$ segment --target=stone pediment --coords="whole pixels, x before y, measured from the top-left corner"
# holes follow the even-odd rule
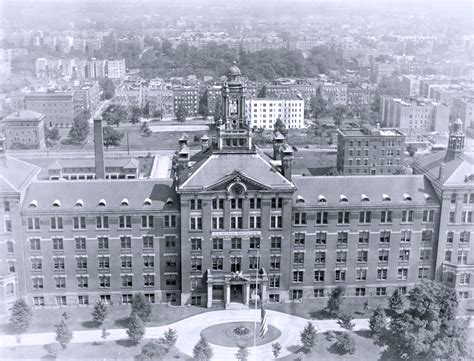
[[[242,196],[248,191],[253,191],[270,190],[272,189],[248,177],[244,174],[239,171],[235,171],[230,174],[224,177],[215,183],[211,185],[204,190],[209,191],[226,191],[230,194],[236,196]]]

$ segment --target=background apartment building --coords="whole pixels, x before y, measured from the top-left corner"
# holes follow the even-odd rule
[[[254,127],[268,129],[273,129],[274,124],[279,117],[287,128],[297,128],[299,129],[305,127],[304,120],[304,100],[299,97],[294,95],[286,98],[268,98],[262,99],[260,98],[247,100],[247,118],[251,127]]]

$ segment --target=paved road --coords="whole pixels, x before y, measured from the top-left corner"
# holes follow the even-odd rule
[[[94,151],[92,150],[57,151],[50,151],[48,152],[35,150],[37,151],[7,151],[7,155],[20,159],[24,159],[53,158],[94,158]],[[117,157],[140,156],[145,156],[149,154],[154,155],[172,156],[177,150],[130,150],[130,155],[129,156],[126,150],[104,150],[104,157]],[[195,151],[191,151],[192,154]]]

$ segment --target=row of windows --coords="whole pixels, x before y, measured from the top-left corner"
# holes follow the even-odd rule
[[[460,222],[466,224],[474,223],[473,222],[473,218],[472,216],[473,212],[471,211],[462,211],[461,213],[461,217]],[[450,211],[449,214],[449,223],[457,223],[456,216],[456,212],[454,211]]]
[[[203,230],[203,218],[200,216],[191,216],[189,226],[190,230]],[[283,219],[281,215],[270,215],[270,229],[281,229],[283,226]],[[239,215],[230,216],[230,229],[243,229],[243,217]],[[224,216],[212,216],[212,229],[224,229]],[[257,229],[261,228],[261,216],[249,216],[249,228]]]
[[[45,306],[45,298],[42,296],[34,296],[33,299],[33,303],[35,307],[40,307]],[[58,306],[67,306],[67,296],[55,296],[55,304]],[[77,298],[77,304],[82,305],[89,305],[89,295],[78,295]],[[122,304],[131,304],[133,296],[132,294],[122,294]],[[110,295],[99,295],[100,301],[106,304],[111,305],[112,303]],[[145,293],[144,295],[147,300],[151,303],[155,303],[155,295],[152,293]],[[170,293],[166,293],[166,298],[167,302],[176,302],[176,296],[173,298]]]
[[[474,193],[465,193],[462,196],[463,202],[464,204],[471,203],[469,204],[474,204]],[[450,200],[451,204],[455,204],[457,200],[458,194],[454,193],[452,195],[451,193],[451,198]]]
[[[213,210],[224,209],[224,198],[213,198],[211,201],[211,205]],[[231,198],[230,201],[230,209],[242,209],[244,199],[240,198]],[[190,207],[190,210],[202,210],[202,199],[191,199],[189,203]],[[249,209],[261,209],[261,198],[249,198]],[[283,207],[283,199],[281,198],[275,197],[271,199],[271,208],[278,209]]]

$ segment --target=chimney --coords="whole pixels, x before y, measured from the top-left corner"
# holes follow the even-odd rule
[[[204,134],[201,138],[201,148],[203,151],[207,149],[208,147],[209,149],[209,136],[206,134]]]
[[[182,133],[182,134],[178,142],[179,142],[179,149],[181,150],[185,147],[187,147],[188,143],[188,135],[186,133]]]
[[[446,165],[443,161],[440,165],[439,170],[439,174],[438,179],[442,182],[445,175],[445,167]]]
[[[274,160],[280,160],[281,158],[281,150],[280,152],[281,147],[284,143],[285,137],[278,131],[274,133],[273,140],[273,156]]]
[[[291,146],[290,145],[286,145],[281,154],[282,170],[283,176],[290,181],[292,180],[292,172],[293,154],[293,150]]]
[[[187,146],[184,146],[178,153],[178,164],[181,169],[185,169],[188,168],[189,164],[189,159],[190,161],[189,154],[189,150]]]
[[[105,179],[105,167],[104,158],[103,139],[102,118],[99,114],[99,116],[94,118],[94,145],[95,165],[96,179]]]

